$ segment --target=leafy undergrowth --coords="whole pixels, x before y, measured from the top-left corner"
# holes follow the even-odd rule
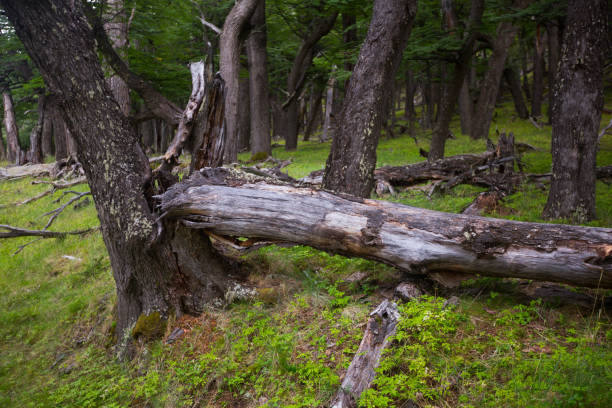
[[[13,252],[33,239],[0,240],[0,406],[49,407],[200,407],[323,407],[336,390],[359,344],[368,314],[402,277],[395,269],[369,261],[333,256],[304,247],[262,249],[242,259],[251,272],[249,285],[259,287],[259,294],[253,302],[234,303],[224,310],[210,308],[198,317],[182,317],[169,322],[165,339],[178,327],[184,334],[169,344],[164,339],[141,345],[132,362],[118,362],[112,341],[115,295],[112,273],[99,231],[82,236],[33,242],[15,256]],[[374,386],[359,402],[366,407],[410,406],[409,400],[421,407],[603,407],[612,406],[612,334],[610,310],[602,307],[601,298],[609,292],[569,288],[558,299],[524,295],[526,282],[483,278],[467,281],[453,293],[460,297],[459,306],[443,308],[444,300],[436,288],[423,301],[400,304],[402,319],[392,346],[385,355]],[[514,131],[517,139],[539,149],[523,156],[528,172],[547,172],[550,168],[550,126],[538,131],[530,122],[513,119],[509,106],[501,106],[494,127]],[[381,197],[420,207],[457,212],[467,205],[481,189],[461,185],[447,195],[428,197],[420,187],[400,192],[397,197]],[[491,215],[539,222],[547,192],[547,186],[525,186]],[[42,229],[48,218],[40,215],[69,199],[60,192],[27,205],[0,208],[0,223]],[[298,178],[323,167],[330,145],[308,141],[294,153],[275,148],[274,157],[293,160],[288,173]],[[379,149],[379,165],[396,165],[420,161],[417,144],[410,138],[382,138]],[[92,202],[76,210],[67,208],[50,229],[65,231],[96,226],[98,222]],[[0,205],[13,203],[42,192],[47,186],[30,184],[30,180],[0,182]],[[598,182],[597,200],[598,218],[591,225],[612,227],[612,187]],[[448,141],[447,155],[485,150],[485,144],[460,135],[454,122],[455,139]],[[599,165],[612,165],[612,136],[604,137],[597,161]],[[429,133],[421,130],[417,136],[420,147],[427,148]],[[565,301],[573,294],[588,300],[577,306]],[[356,275],[363,276],[357,282],[347,283]],[[583,295],[597,295],[598,301]]]

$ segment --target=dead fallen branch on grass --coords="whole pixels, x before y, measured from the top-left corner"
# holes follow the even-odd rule
[[[0,238],[13,238],[31,236],[46,238],[62,238],[68,235],[83,235],[98,229],[100,227],[94,227],[82,230],[66,231],[33,230],[26,229],[9,225],[0,224]]]
[[[375,376],[375,369],[379,364],[382,352],[387,347],[390,337],[395,334],[397,323],[400,317],[396,304],[385,299],[370,315],[362,341],[349,367],[339,390],[329,406],[333,408],[351,408],[357,406],[357,402],[362,392],[369,388]]]
[[[90,191],[80,193],[71,190],[63,193],[65,194],[70,193],[77,194],[66,202],[66,203],[55,209],[47,212],[41,215],[41,217],[53,214],[49,219],[43,230],[47,230],[58,216],[63,212],[65,208],[81,199],[83,196],[91,195]]]
[[[35,196],[29,198],[23,201],[8,204],[0,205],[0,208],[12,207],[25,205],[31,203],[54,193],[59,190],[64,189],[75,186],[81,184],[87,183],[86,177],[80,177],[71,181],[62,183],[63,182],[57,182],[41,180],[36,180],[32,181],[32,184],[48,184],[52,187],[48,189]]]

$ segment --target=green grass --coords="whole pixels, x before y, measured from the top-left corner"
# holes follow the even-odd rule
[[[333,256],[304,247],[262,249],[243,258],[252,284],[267,290],[256,302],[235,304],[224,310],[209,309],[201,317],[184,317],[170,322],[167,333],[180,326],[187,333],[173,345],[157,341],[141,346],[133,362],[118,362],[111,342],[115,291],[108,258],[99,231],[83,236],[33,242],[16,255],[12,253],[32,239],[25,238],[0,241],[0,406],[13,407],[145,407],[313,407],[325,404],[336,389],[359,344],[368,312],[381,300],[379,289],[390,287],[402,277],[395,269],[370,261]],[[403,317],[395,342],[383,361],[375,387],[360,401],[363,406],[401,406],[409,398],[421,406],[462,407],[500,406],[605,407],[612,405],[612,327],[609,316],[597,307],[587,310],[536,301],[531,303],[518,294],[515,281],[483,278],[469,281],[459,290],[461,301],[457,309],[441,309],[442,299],[434,296],[399,306]],[[550,126],[537,130],[530,122],[514,119],[510,104],[500,106],[493,128],[515,132],[516,139],[539,148],[523,157],[529,173],[550,171]],[[446,195],[427,196],[417,188],[399,192],[398,197],[382,197],[415,206],[458,213],[481,189],[462,185]],[[418,147],[428,148],[430,132],[418,130],[419,147],[412,138],[380,139],[377,165],[398,165],[420,161]],[[275,147],[273,157],[294,160],[287,170],[297,178],[324,167],[330,143],[307,142],[291,153]],[[503,202],[513,212],[491,215],[538,222],[548,191],[528,184]],[[0,223],[40,229],[47,220],[39,215],[60,205],[51,202],[61,196],[61,191],[29,205],[0,208]],[[93,204],[77,210],[68,207],[51,228],[55,230],[72,230],[99,225]],[[0,205],[14,203],[43,191],[46,186],[30,184],[30,180],[0,181]],[[597,183],[597,218],[591,225],[612,227],[612,187]],[[451,125],[456,138],[448,141],[446,155],[483,151],[486,145],[459,134],[457,120]],[[598,157],[598,165],[612,165],[612,136],[605,136]],[[366,272],[366,280],[348,285],[341,281],[356,272]],[[611,115],[604,115],[601,123],[607,123]]]

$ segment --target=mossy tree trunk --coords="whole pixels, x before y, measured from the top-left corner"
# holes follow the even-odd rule
[[[156,224],[157,215],[153,213],[151,199],[151,172],[147,158],[140,147],[135,130],[121,110],[105,80],[94,46],[93,34],[83,12],[82,3],[65,0],[0,0],[1,4],[49,89],[56,95],[61,113],[75,140],[79,159],[85,171],[97,209],[104,241],[108,250],[116,284],[118,300],[117,333],[120,341],[130,338],[130,329],[142,315],[158,314],[163,318],[172,313],[200,313],[206,303],[222,295],[227,280],[226,267],[222,258],[215,253],[207,237],[200,232],[182,229],[173,224]]]

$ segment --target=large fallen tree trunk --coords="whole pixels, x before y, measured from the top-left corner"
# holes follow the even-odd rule
[[[188,227],[204,229],[218,235],[266,239],[307,245],[325,251],[376,260],[395,266],[404,271],[420,274],[439,271],[450,271],[500,277],[513,277],[557,282],[590,287],[612,288],[612,229],[551,224],[528,223],[438,212],[381,201],[338,196],[328,192],[290,186],[259,183],[254,175],[247,183],[230,169],[205,169],[196,173],[187,181],[176,185],[160,197],[162,210],[167,218],[179,218]]]

